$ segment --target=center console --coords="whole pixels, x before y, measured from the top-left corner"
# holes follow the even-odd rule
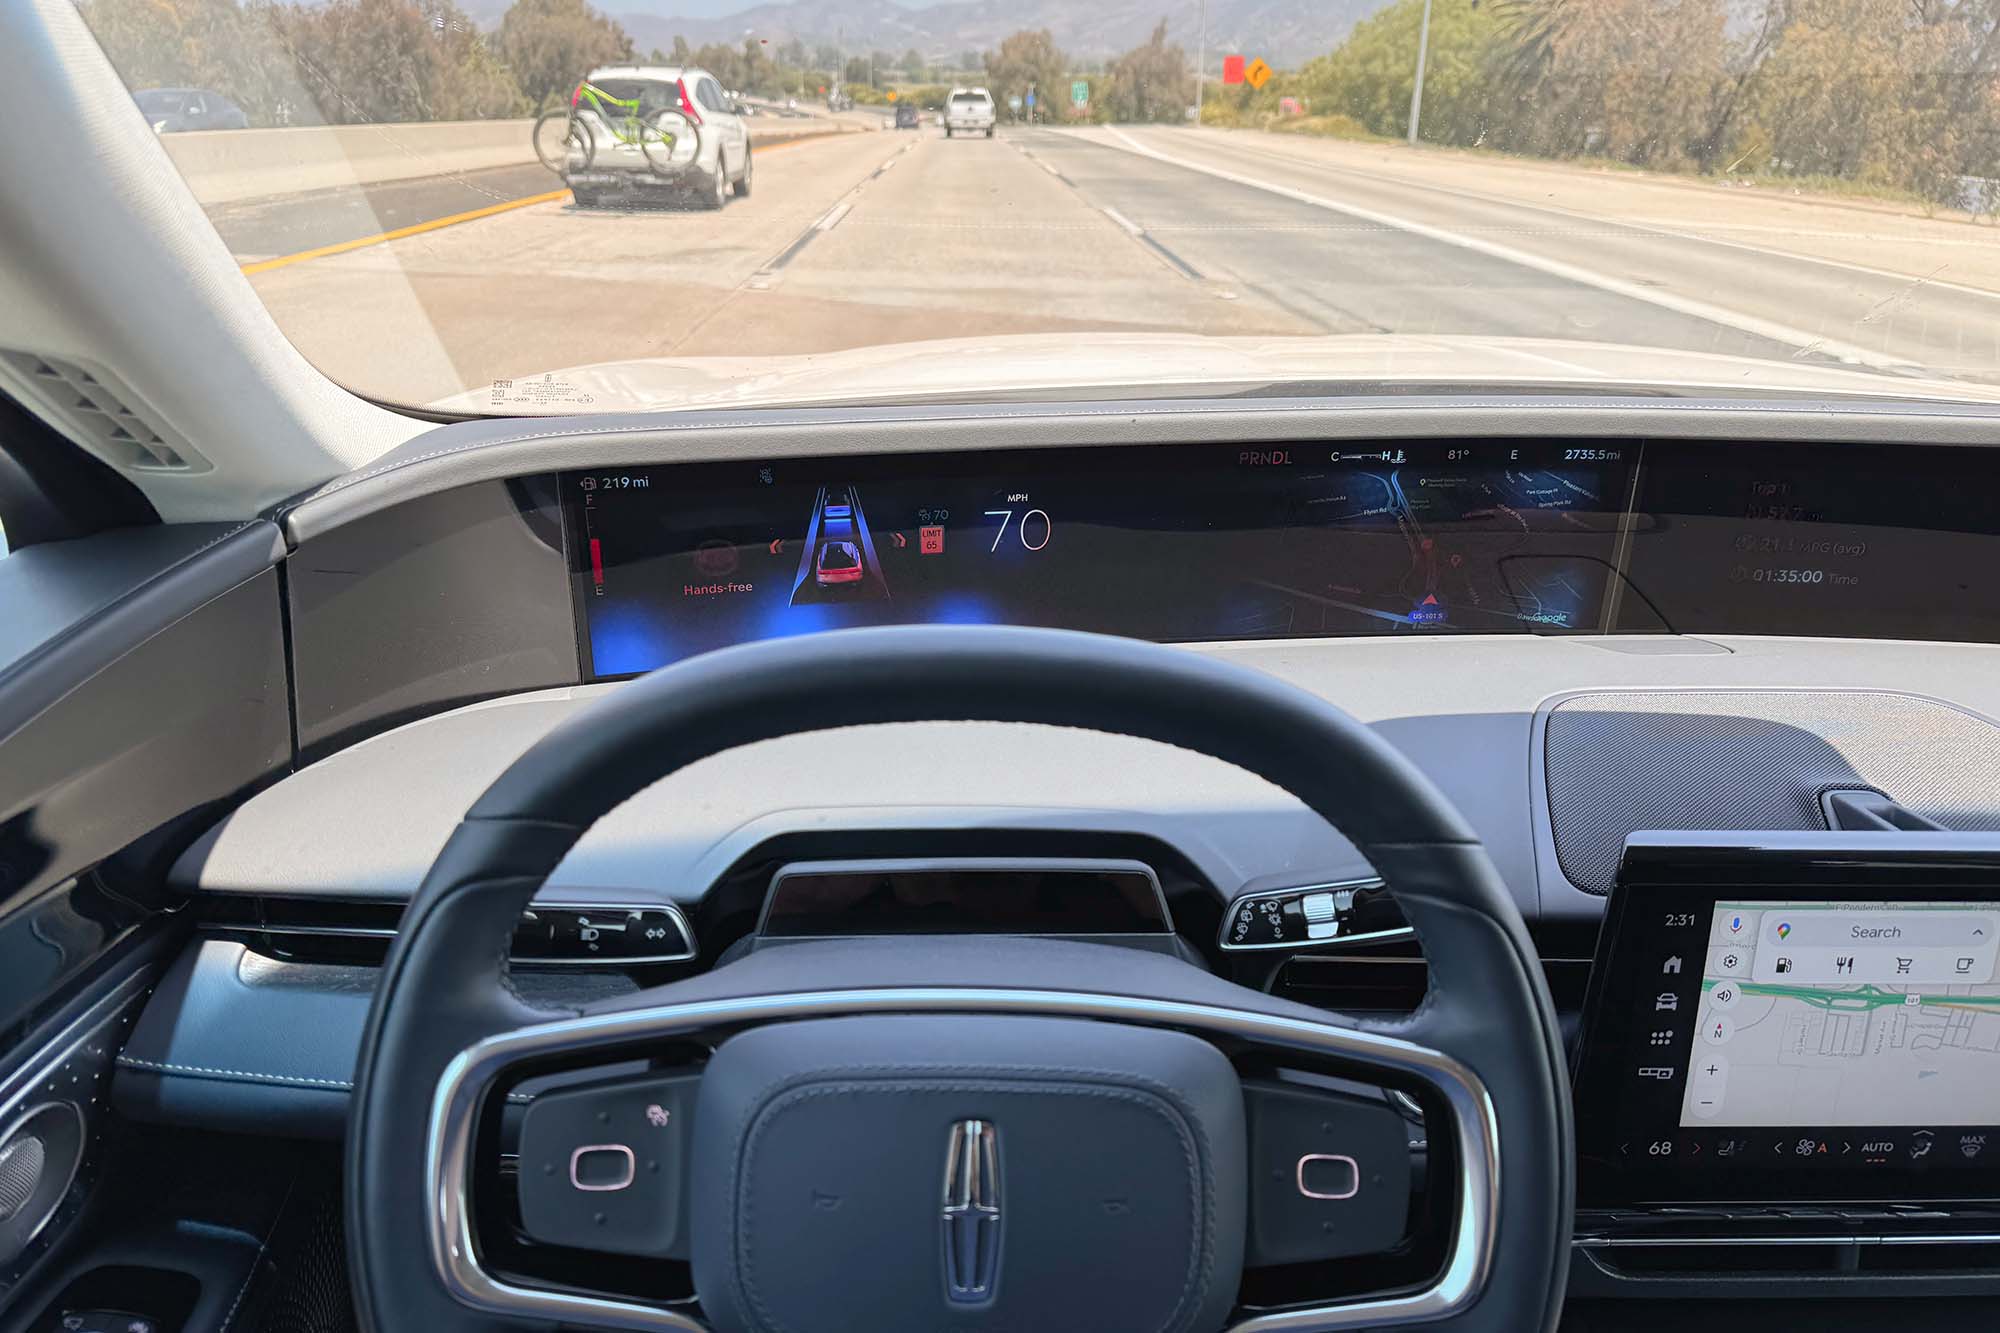
[[[1955,834],[1674,834],[1633,835],[1601,931],[1575,1070],[1579,1155],[1579,1245],[1604,1268],[1679,1274],[1720,1269],[1769,1277],[1805,1274],[1991,1275],[2000,1234],[2000,839]]]

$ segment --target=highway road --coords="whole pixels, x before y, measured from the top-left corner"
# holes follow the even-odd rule
[[[1580,339],[2000,382],[2000,296],[1925,273],[1921,254],[1901,269],[1817,258],[1747,239],[1744,228],[1617,213],[1612,189],[1596,213],[1469,188],[1442,167],[1428,179],[1346,165],[1288,137],[1148,127],[1005,128],[996,139],[948,140],[932,127],[829,136],[759,149],[754,193],[719,212],[577,207],[539,167],[511,167],[216,207],[216,226],[289,337],[333,376],[380,397],[421,403],[558,368],[637,358],[749,358],[978,335],[1152,331],[1263,335],[1378,333]]]

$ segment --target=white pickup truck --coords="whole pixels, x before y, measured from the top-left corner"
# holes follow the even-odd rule
[[[995,133],[996,109],[992,96],[985,87],[961,88],[952,89],[943,114],[947,138],[959,133],[981,133],[990,138]]]

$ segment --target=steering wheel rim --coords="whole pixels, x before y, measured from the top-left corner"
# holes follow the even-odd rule
[[[522,1326],[471,1310],[447,1294],[429,1250],[429,1125],[442,1078],[467,1049],[500,1035],[578,1015],[530,1006],[512,988],[505,965],[514,922],[552,870],[592,823],[633,795],[688,763],[756,741],[845,726],[927,721],[990,721],[1068,726],[1173,744],[1230,762],[1285,789],[1349,837],[1393,891],[1431,961],[1431,987],[1418,1013],[1397,1022],[1352,1020],[1241,990],[1238,1008],[1305,1017],[1332,1030],[1374,1033],[1443,1053],[1475,1073],[1496,1124],[1500,1194],[1490,1264],[1478,1295],[1452,1315],[1451,1328],[1517,1330],[1554,1327],[1567,1271],[1574,1163],[1565,1061],[1553,1007],[1518,910],[1474,833],[1426,777],[1371,730],[1315,695],[1204,655],[1127,640],[1059,631],[984,627],[898,627],[847,631],[748,645],[692,659],[628,684],[557,727],[513,763],[471,808],[413,897],[377,988],[357,1065],[347,1148],[347,1229],[358,1312],[365,1328],[465,1330]],[[701,991],[696,977],[607,1007],[626,1010]],[[1210,987],[1226,985],[1192,967],[1175,963]]]

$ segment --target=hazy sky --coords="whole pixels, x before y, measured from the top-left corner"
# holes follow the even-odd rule
[[[646,13],[664,16],[707,18],[727,16],[755,6],[765,0],[596,0],[595,7],[614,15],[621,13]],[[893,0],[904,8],[924,9],[950,0]]]

